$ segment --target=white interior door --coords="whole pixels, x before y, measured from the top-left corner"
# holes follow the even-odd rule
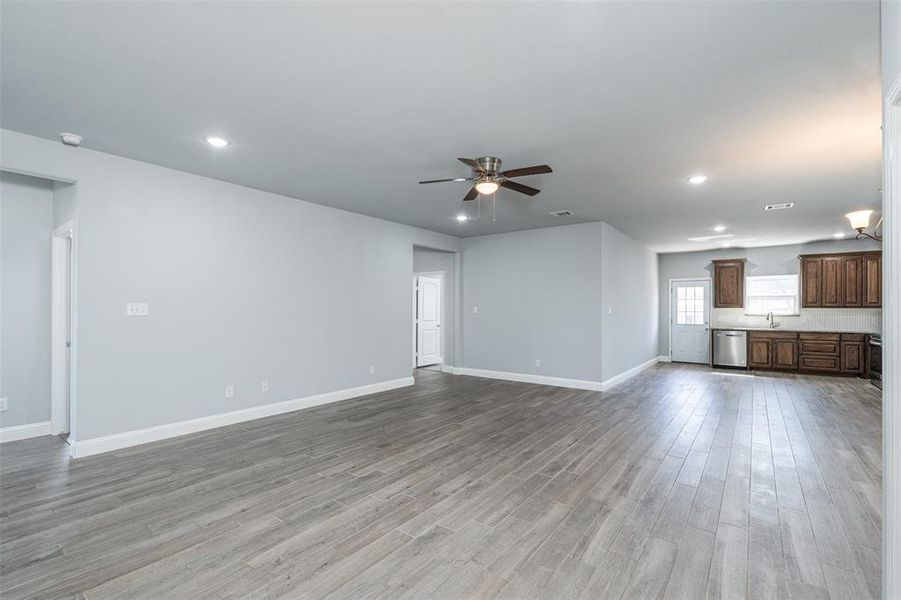
[[[417,308],[416,319],[417,343],[416,365],[420,367],[442,363],[441,324],[441,279],[436,277],[417,276]]]
[[[710,355],[710,331],[709,333],[711,283],[709,279],[699,279],[697,280],[684,280],[671,282],[670,293],[670,324],[671,360],[677,362],[708,363]]]

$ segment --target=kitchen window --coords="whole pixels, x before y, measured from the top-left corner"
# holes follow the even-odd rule
[[[765,315],[769,313],[776,315],[799,315],[799,275],[791,275],[763,276],[750,276],[746,278],[746,315]]]

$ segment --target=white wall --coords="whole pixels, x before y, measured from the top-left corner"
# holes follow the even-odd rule
[[[9,410],[0,414],[0,428],[50,421],[50,234],[53,222],[53,195],[50,181],[5,172],[0,174],[0,397],[8,398]]]
[[[881,250],[881,245],[875,241],[850,239],[745,249],[735,248],[694,252],[659,254],[659,338],[660,342],[659,351],[662,356],[669,354],[669,279],[713,277],[712,259],[746,258],[745,276],[798,274],[800,270],[799,255],[804,254]],[[827,309],[833,312],[820,311],[816,321],[821,324],[820,330],[841,330],[840,321],[856,315],[863,317],[871,315],[875,309]],[[724,312],[722,317],[732,319],[733,315],[727,312],[735,309],[716,309]],[[755,326],[765,326],[761,317]],[[834,324],[830,326],[830,317]],[[806,312],[812,309],[801,309]]]
[[[80,148],[0,129],[0,159],[4,168],[78,182],[70,200],[78,205],[77,232],[78,369],[76,439],[81,440],[409,376],[412,351],[410,276],[414,244],[452,251],[460,249],[456,238]],[[150,302],[150,317],[125,318],[126,301]],[[224,398],[225,385],[235,385],[235,398]],[[271,392],[261,393],[262,380],[269,380]]]
[[[588,223],[463,239],[463,366],[470,368],[594,381],[601,381],[601,223]],[[535,359],[540,359],[541,367],[534,366]]]
[[[657,356],[657,259],[654,253],[606,223],[598,222],[463,239],[463,315],[464,366],[469,368],[601,383]]]
[[[635,240],[606,223],[603,223],[602,280],[602,380],[606,380],[658,356],[658,264],[656,254]]]
[[[455,253],[437,251],[421,248],[414,248],[413,257],[413,269],[415,273],[444,271],[443,286],[441,335],[444,341],[444,365],[457,366],[455,337],[456,327],[456,278]]]

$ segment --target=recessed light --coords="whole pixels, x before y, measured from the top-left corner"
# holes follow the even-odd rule
[[[720,245],[724,248],[728,248],[731,247],[731,243],[729,242],[724,242]]]
[[[713,227],[713,230],[716,232],[723,232],[726,228],[726,226],[724,225],[717,225]]]
[[[844,238],[846,234],[843,232],[837,232],[833,234],[832,237],[838,239]]]
[[[465,214],[459,214],[456,216],[456,220],[460,222],[464,222],[468,220],[468,216]]]
[[[207,143],[212,147],[221,149],[229,146],[230,142],[224,138],[217,136],[208,136],[204,138]]]
[[[62,132],[60,135],[60,141],[65,145],[76,147],[80,146],[83,142],[84,138],[78,134],[66,132]]]
[[[688,178],[688,182],[696,185],[704,183],[708,178],[706,175],[701,174],[697,174],[692,176]]]
[[[563,210],[553,211],[548,213],[549,215],[557,217],[569,216],[573,216],[575,214],[570,210],[565,209]]]

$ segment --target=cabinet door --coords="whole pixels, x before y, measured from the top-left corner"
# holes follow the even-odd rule
[[[864,351],[864,344],[861,342],[842,342],[841,353],[841,369],[843,373],[854,374],[859,374],[863,373],[865,364]]]
[[[843,285],[844,287],[844,306],[849,307],[858,307],[862,306],[863,278],[863,258],[860,256],[847,256],[842,258]]]
[[[773,367],[777,369],[794,370],[798,370],[798,344],[797,340],[786,340],[776,339],[772,341]]]
[[[801,265],[802,289],[802,307],[818,307],[822,306],[822,295],[821,291],[822,281],[822,258],[801,258]]]
[[[748,343],[748,366],[759,368],[772,368],[773,364],[772,359],[772,340],[766,339],[750,339]]]
[[[867,255],[863,257],[862,306],[869,307],[882,307],[881,273],[882,263],[881,255]]]
[[[715,297],[715,308],[739,308],[743,307],[744,294],[743,289],[744,267],[743,261],[724,261],[715,263],[714,269]]]
[[[844,303],[842,268],[843,259],[839,256],[827,256],[822,259],[822,307],[841,307]]]

